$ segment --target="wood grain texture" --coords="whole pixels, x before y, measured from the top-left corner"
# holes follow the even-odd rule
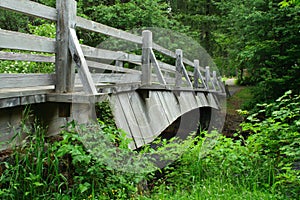
[[[33,54],[18,53],[12,52],[6,52],[0,51],[0,60],[4,60],[21,61],[25,61],[42,62],[55,63],[55,57],[53,56],[49,56]]]
[[[61,93],[72,92],[74,85],[75,71],[74,64],[72,64],[72,56],[70,53],[69,48],[71,36],[70,32],[70,28],[75,28],[76,18],[76,2],[73,0],[56,0],[57,15],[58,14],[56,30],[56,60],[55,65],[56,63],[56,73],[57,77],[56,88],[56,92]]]
[[[89,70],[88,66],[85,59],[78,40],[76,33],[74,29],[70,28],[69,47],[70,51],[74,61],[76,64],[78,69],[82,84],[83,84],[85,92],[88,94],[91,94],[96,95],[97,93],[97,91]]]
[[[55,83],[55,74],[0,74],[0,78],[1,82],[0,89],[7,88],[13,88],[32,87],[43,86],[54,85]]]
[[[56,21],[57,18],[56,9],[51,7],[46,6],[32,1],[24,0],[1,0],[0,3],[0,8],[4,8],[10,10],[22,13],[27,15],[32,16],[38,17],[54,21]]]
[[[0,29],[0,48],[13,49],[22,50],[35,51],[40,52],[55,53],[55,40],[49,38],[38,36],[22,33]]]
[[[153,51],[152,50],[151,48],[150,53],[150,59],[154,66],[155,71],[160,84],[165,85],[166,85],[166,82],[163,75],[160,67],[157,61]]]
[[[141,74],[141,71],[136,70],[134,69],[130,69],[111,65],[98,62],[91,61],[87,60],[87,63],[90,69],[91,73],[105,72],[105,70],[113,71],[114,72],[118,72],[134,74]]]

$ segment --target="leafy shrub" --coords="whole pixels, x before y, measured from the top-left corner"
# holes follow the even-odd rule
[[[247,118],[249,121],[242,124],[243,131],[246,131],[251,134],[246,142],[256,152],[267,160],[274,160],[274,166],[275,170],[274,179],[274,187],[283,189],[285,192],[293,197],[299,198],[300,190],[300,171],[295,169],[300,160],[300,153],[299,149],[300,141],[300,95],[293,95],[291,91],[288,91],[274,103],[260,105],[260,112],[251,115]]]

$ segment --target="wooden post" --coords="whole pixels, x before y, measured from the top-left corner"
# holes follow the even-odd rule
[[[217,89],[218,86],[218,89],[221,89],[219,84],[216,71],[213,71],[213,83],[215,90],[219,91]]]
[[[115,66],[122,68],[123,68],[123,61],[116,60],[115,62]]]
[[[199,69],[199,60],[194,60],[194,85],[193,83],[194,88],[198,88],[199,86],[199,72],[200,74],[198,67]]]
[[[56,67],[56,84],[55,88],[57,93],[64,93],[73,91],[75,76],[75,71],[74,66],[72,63],[72,59],[71,55],[69,51],[69,28],[75,28],[76,18],[76,2],[73,0],[56,0],[57,18],[56,41],[56,55],[55,53],[56,61],[55,63]]]
[[[176,78],[175,85],[176,87],[180,87],[182,82],[182,64],[181,66],[182,60],[182,56],[183,54],[181,49],[176,49],[176,64],[175,62],[176,70]]]
[[[205,80],[207,87],[208,91],[210,89],[209,85],[210,79],[210,67],[208,66],[206,66],[205,71]]]
[[[151,76],[152,72],[151,71],[150,54],[152,46],[152,32],[148,30],[146,30],[142,32],[142,70],[142,85],[151,85]]]

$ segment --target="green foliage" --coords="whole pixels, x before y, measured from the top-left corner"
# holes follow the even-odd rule
[[[78,126],[73,122],[69,124],[68,131],[63,131],[62,137],[57,137],[51,138],[52,142],[44,136],[45,131],[41,126],[35,125],[33,131],[24,125],[21,132],[28,135],[25,141],[14,149],[12,155],[1,164],[3,171],[0,176],[0,185],[1,183],[0,195],[1,199],[86,199],[129,199],[138,192],[136,186],[143,176],[143,174],[122,172],[109,167],[105,161],[112,158],[108,151],[100,151],[107,154],[96,158],[94,154],[90,153],[86,148],[78,132]],[[113,139],[115,131],[102,124],[102,127],[105,132],[106,139]],[[119,149],[124,152],[128,152],[128,141],[123,140]],[[99,141],[94,141],[99,144],[97,150],[105,148]],[[79,131],[83,131],[84,127],[82,127]],[[118,152],[122,155],[122,151]],[[113,130],[114,132],[108,132]]]
[[[0,73],[50,73],[54,72],[54,64],[45,63],[41,63],[22,61],[0,61]]]
[[[261,105],[259,112],[251,115],[248,118],[249,122],[242,123],[243,130],[251,134],[246,142],[262,156],[269,160],[270,159],[274,160],[274,166],[276,170],[274,176],[275,179],[274,186],[281,188],[287,193],[293,197],[299,198],[300,190],[300,171],[295,169],[300,160],[300,153],[299,149],[300,139],[300,95],[293,95],[291,91],[288,91],[274,103],[266,104]]]

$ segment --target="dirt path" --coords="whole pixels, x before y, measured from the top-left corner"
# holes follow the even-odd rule
[[[241,107],[243,103],[245,100],[240,97],[240,92],[246,88],[242,86],[230,85],[228,87],[231,95],[232,96],[227,99],[227,108],[225,122],[223,130],[223,134],[229,137],[233,137],[234,133],[236,133],[239,129],[240,131],[240,126],[239,126],[243,121],[244,120],[242,116],[240,116],[236,110],[241,109]]]

